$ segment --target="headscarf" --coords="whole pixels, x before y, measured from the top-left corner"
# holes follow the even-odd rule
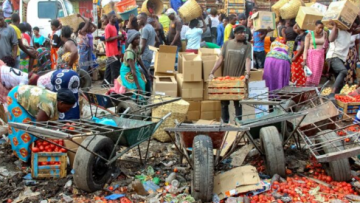
[[[77,101],[72,91],[68,89],[66,89],[62,88],[64,89],[59,89],[57,93],[57,100],[60,101],[61,101],[67,104],[75,104]]]
[[[177,14],[175,10],[171,8],[170,8],[168,9],[167,10],[165,14],[168,16],[171,16],[169,15],[174,14],[177,19]]]
[[[240,21],[241,18],[242,20],[246,20],[246,16],[245,13],[240,13],[238,16]]]
[[[131,29],[132,30],[128,30],[127,34],[127,38],[126,43],[127,45],[131,44],[136,37],[140,36],[140,33],[138,31]]]

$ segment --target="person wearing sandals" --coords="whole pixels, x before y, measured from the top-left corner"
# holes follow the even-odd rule
[[[302,67],[308,66],[312,73],[312,75],[306,78],[306,86],[318,86],[320,83],[320,81],[323,70],[325,58],[325,53],[328,46],[328,37],[326,32],[324,32],[324,26],[320,20],[315,23],[316,26],[314,31],[310,31],[306,36],[305,40]]]

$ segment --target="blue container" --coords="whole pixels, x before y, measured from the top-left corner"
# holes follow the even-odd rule
[[[121,15],[122,20],[127,20],[129,19],[131,14],[134,14],[136,17],[138,14],[138,9],[137,7],[135,8],[122,13],[119,13],[120,17]]]

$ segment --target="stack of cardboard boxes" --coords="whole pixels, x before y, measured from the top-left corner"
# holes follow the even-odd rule
[[[154,68],[155,70],[154,93],[158,94],[174,96],[176,92],[178,96],[187,101],[190,105],[187,116],[187,121],[196,121],[200,119],[207,120],[220,120],[221,116],[221,106],[220,101],[213,101],[208,99],[208,94],[207,90],[208,82],[208,78],[217,60],[221,50],[201,48],[198,54],[180,52],[178,56],[178,71],[174,73],[175,60],[175,56],[168,46],[161,46],[155,53],[155,63]],[[262,80],[262,71],[254,71],[251,78],[255,80]],[[214,74],[215,77],[222,76],[222,70],[220,67]],[[176,81],[172,80],[175,75]],[[174,87],[176,83],[177,88]]]

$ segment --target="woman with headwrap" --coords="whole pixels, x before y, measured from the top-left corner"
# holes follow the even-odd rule
[[[8,121],[13,122],[26,123],[32,121],[41,121],[58,120],[59,114],[66,112],[72,108],[76,102],[76,99],[72,91],[68,89],[62,89],[55,93],[35,86],[21,85],[13,88],[9,93],[7,98],[8,112]],[[25,131],[9,127],[8,131],[9,135],[8,135],[12,148],[20,160],[27,162],[31,156],[30,146],[36,139],[35,137],[25,132]]]
[[[61,113],[59,116],[59,120],[64,120],[79,119],[80,117],[80,110],[78,101],[79,97],[78,90],[79,92],[80,83],[80,79],[76,71],[65,69],[59,69],[61,70],[52,71],[45,74],[39,77],[39,78],[36,85],[39,87],[47,89],[51,91],[56,92],[60,89],[68,89],[72,91],[76,99],[76,103],[73,107],[72,109],[65,113]]]
[[[288,55],[288,47],[284,44],[283,44],[278,41],[276,41],[272,43],[270,52],[267,55],[265,60],[264,69],[263,79],[265,80],[266,84],[270,91],[283,88],[285,86],[289,85],[290,77],[291,59]]]
[[[128,36],[127,41],[128,47],[125,52],[123,62],[120,71],[119,83],[123,86],[128,90],[145,91],[146,82],[146,78],[140,69],[138,65],[140,65],[143,71],[147,71],[144,66],[140,56],[140,33],[135,30],[128,30]]]

